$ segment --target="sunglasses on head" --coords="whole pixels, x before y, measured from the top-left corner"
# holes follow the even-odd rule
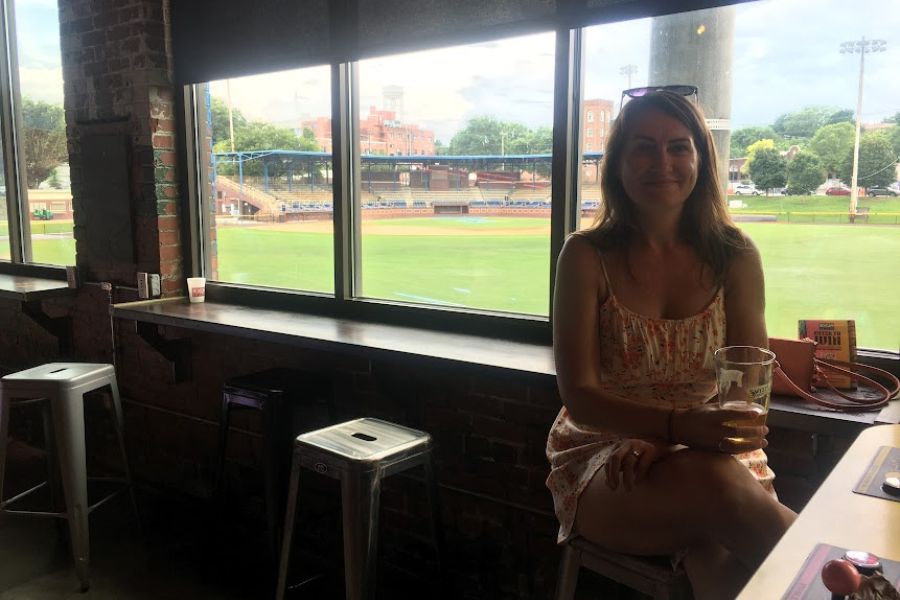
[[[656,92],[667,92],[687,97],[694,96],[694,101],[698,101],[698,86],[680,84],[676,85],[648,86],[628,89],[623,91],[620,103],[620,111],[626,97],[633,98],[638,98]]]

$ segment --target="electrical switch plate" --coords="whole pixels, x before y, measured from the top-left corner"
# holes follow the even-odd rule
[[[160,274],[149,274],[149,294],[151,298],[155,298],[160,296]]]
[[[76,266],[66,266],[66,271],[67,285],[69,288],[76,289],[78,288],[78,274]]]
[[[148,274],[145,272],[137,272],[137,282],[138,294],[139,298],[144,299],[149,299]]]

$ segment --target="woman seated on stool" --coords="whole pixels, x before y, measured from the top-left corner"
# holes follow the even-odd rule
[[[547,453],[552,469],[547,481],[560,523],[559,542],[577,534],[611,551],[640,555],[669,555],[683,563],[697,599],[733,598],[797,516],[777,500],[764,451],[767,428],[739,421],[747,413],[717,408],[713,352],[726,344],[766,347],[763,274],[758,249],[732,222],[726,211],[713,141],[700,110],[685,97],[663,90],[627,102],[612,127],[602,168],[602,210],[595,227],[569,236],[559,257],[554,308],[554,349],[562,407],[548,437]]]

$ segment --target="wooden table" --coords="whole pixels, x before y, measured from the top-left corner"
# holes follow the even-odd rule
[[[777,600],[785,593],[816,544],[820,542],[846,548],[868,551],[886,559],[900,561],[900,502],[854,493],[852,490],[862,476],[880,446],[900,447],[900,425],[876,425],[863,431],[813,496],[794,524],[776,546],[738,596],[740,600]]]

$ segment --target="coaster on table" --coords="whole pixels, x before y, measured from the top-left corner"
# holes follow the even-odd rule
[[[882,485],[889,478],[900,478],[900,448],[881,446],[877,451],[874,457],[853,491],[857,493],[896,501],[900,501],[900,496],[889,494]]]

